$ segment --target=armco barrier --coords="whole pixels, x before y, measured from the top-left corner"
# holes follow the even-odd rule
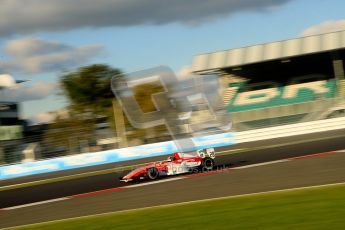
[[[235,144],[255,141],[257,141],[285,137],[306,134],[321,132],[340,129],[345,129],[345,117],[336,118],[316,121],[307,122],[273,127],[253,130],[236,133],[234,134]]]
[[[124,161],[150,157],[170,154],[177,151],[175,144],[171,141],[167,142],[164,142],[138,146],[92,153],[88,153],[52,159],[6,166],[0,167],[0,179],[6,179],[31,175],[51,172],[70,169],[104,164]],[[234,144],[232,133],[225,133],[221,134],[217,134],[203,137],[198,137],[192,138],[195,145],[195,149],[198,149],[212,147],[228,146]]]

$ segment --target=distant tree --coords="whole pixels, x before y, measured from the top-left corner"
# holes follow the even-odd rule
[[[42,157],[45,158],[55,157],[63,155],[79,153],[86,150],[81,148],[91,146],[95,140],[94,129],[95,121],[92,119],[80,119],[79,115],[74,113],[70,113],[66,116],[59,116],[57,113],[54,122],[49,125],[47,131],[44,135],[42,146]]]
[[[76,71],[72,72],[62,75],[60,82],[64,93],[70,101],[70,107],[77,112],[83,113],[86,112],[91,112],[95,114],[108,116],[112,114],[111,112],[112,106],[112,100],[114,99],[114,95],[111,90],[111,78],[116,75],[120,75],[123,73],[119,70],[103,64],[94,64],[80,68]]]
[[[69,104],[67,110],[68,115],[62,116],[57,115],[53,123],[50,124],[44,138],[43,144],[45,147],[47,156],[57,156],[57,155],[82,152],[83,144],[87,147],[91,146],[95,143],[96,139],[95,133],[97,121],[101,117],[105,117],[114,131],[114,116],[112,102],[115,98],[111,90],[111,80],[113,76],[122,74],[120,70],[103,64],[94,64],[82,67],[74,71],[65,73],[60,76],[60,84],[62,89],[62,93],[68,100]]]
[[[47,132],[44,138],[44,145],[49,149],[48,156],[54,156],[80,152],[83,143],[91,143],[95,142],[95,126],[99,117],[106,117],[115,134],[115,129],[113,100],[117,100],[111,90],[111,80],[114,75],[122,75],[121,70],[102,64],[94,64],[88,66],[82,67],[74,71],[63,74],[60,78],[60,84],[62,89],[62,93],[69,101],[68,111],[69,115],[64,117],[57,116],[54,123],[50,124]],[[146,129],[135,129],[129,123],[128,119],[124,116],[126,129],[129,133],[128,138],[137,144],[142,143],[148,143],[167,140],[167,128],[163,125]],[[155,93],[164,91],[161,85],[149,84],[145,84],[138,87],[134,88],[134,95],[144,113],[156,110],[150,96]]]

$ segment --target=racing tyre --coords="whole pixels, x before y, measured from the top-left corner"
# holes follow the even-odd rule
[[[147,174],[149,179],[154,180],[158,178],[159,176],[159,172],[157,168],[153,167],[152,168],[148,168],[147,170]]]
[[[212,158],[208,157],[207,157],[203,159],[201,166],[201,171],[211,171],[213,169],[214,165],[214,160]]]

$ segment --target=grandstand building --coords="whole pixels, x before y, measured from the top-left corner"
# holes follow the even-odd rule
[[[269,43],[203,54],[195,56],[192,64],[193,72],[200,75],[207,74],[216,74],[220,76],[221,81],[226,83],[226,88],[224,94],[224,102],[227,106],[227,110],[231,112],[234,125],[234,131],[240,131],[264,127],[329,118],[339,116],[344,116],[345,106],[344,100],[345,96],[344,64],[345,54],[345,31],[336,32],[297,38]]]

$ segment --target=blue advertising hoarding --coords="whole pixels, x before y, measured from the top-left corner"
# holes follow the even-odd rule
[[[105,164],[151,157],[170,154],[178,151],[176,146],[172,140],[167,142],[164,142],[118,149],[109,150],[100,152],[88,153],[46,160],[5,166],[0,167],[0,179],[6,179],[31,175],[51,172],[85,167]],[[222,134],[217,134],[208,136],[191,138],[195,145],[194,150],[199,149],[215,147],[227,146],[235,144],[232,133],[224,133]]]

